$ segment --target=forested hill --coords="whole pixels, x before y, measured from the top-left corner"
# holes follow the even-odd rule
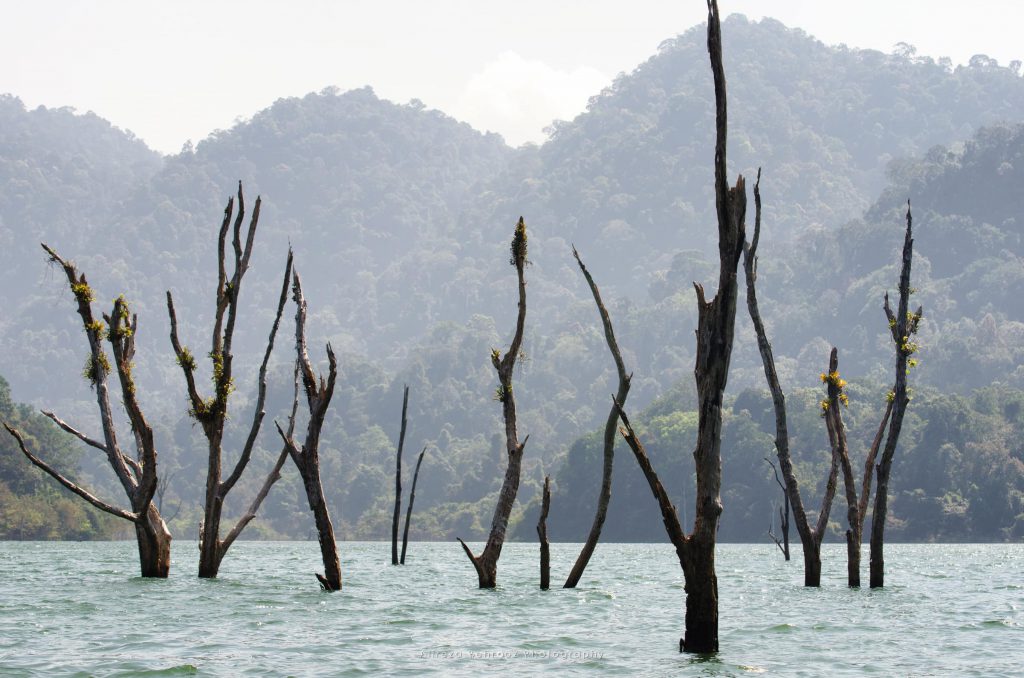
[[[157,422],[163,467],[177,472],[167,496],[183,502],[179,529],[194,530],[202,468],[178,370],[168,346],[164,291],[174,290],[184,341],[201,347],[208,339],[215,271],[215,238],[225,201],[242,179],[249,209],[258,193],[264,203],[236,344],[239,415],[255,384],[251,373],[268,331],[288,243],[293,244],[310,306],[310,342],[331,341],[343,358],[342,392],[325,433],[334,461],[324,477],[336,490],[341,535],[371,537],[384,535],[393,439],[402,382],[412,387],[412,435],[430,444],[435,461],[416,504],[424,511],[424,536],[475,536],[492,508],[501,454],[492,436],[500,430],[488,352],[509,340],[516,306],[507,243],[519,214],[530,229],[529,309],[523,366],[516,383],[523,432],[532,434],[520,500],[528,504],[545,472],[559,468],[571,443],[603,421],[613,378],[592,302],[569,253],[574,242],[605,293],[634,380],[630,406],[640,409],[683,380],[692,379],[694,308],[691,280],[706,280],[713,207],[712,93],[702,28],[664,42],[658,54],[593,98],[585,114],[556,126],[547,144],[517,149],[414,101],[403,105],[380,100],[369,88],[284,99],[245,122],[163,159],[96,116],[25,107],[14,97],[0,99],[0,260],[6,313],[0,318],[1,370],[17,400],[53,406],[78,421],[91,422],[91,392],[80,377],[86,347],[63,282],[46,266],[38,242],[46,241],[86,271],[102,307],[123,291],[140,315],[136,369],[142,404]],[[1012,388],[1024,387],[1020,244],[1021,119],[1024,115],[1024,77],[981,56],[962,68],[915,57],[909,47],[892,54],[828,46],[770,19],[755,23],[735,15],[724,24],[730,101],[730,172],[751,175],[764,167],[765,225],[759,290],[785,384],[808,385],[818,376],[830,342],[842,346],[845,376],[884,384],[890,363],[880,294],[893,285],[905,198],[912,199],[918,226],[914,277],[926,314],[920,383],[963,394],[997,380]],[[763,385],[759,359],[744,318],[733,363],[732,389]],[[266,506],[271,532],[295,534],[304,514],[287,495],[287,479]],[[287,346],[275,355],[272,403],[282,407],[287,398]],[[87,455],[85,474],[101,472]]]

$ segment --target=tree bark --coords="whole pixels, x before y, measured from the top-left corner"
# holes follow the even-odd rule
[[[398,538],[401,509],[401,497],[402,493],[401,478],[401,471],[402,455],[407,424],[408,386],[406,385],[404,389],[400,433],[396,456],[395,493],[395,499],[392,529],[392,565],[399,565]]]
[[[905,237],[902,255],[902,263],[899,285],[898,315],[894,315],[890,307],[888,294],[885,295],[883,307],[889,322],[896,353],[895,370],[895,384],[892,396],[892,412],[880,462],[877,467],[877,483],[870,541],[870,588],[884,587],[884,532],[887,515],[888,488],[893,458],[900,434],[905,412],[910,400],[907,385],[907,373],[910,366],[908,357],[918,350],[913,340],[924,311],[920,306],[914,314],[909,311],[910,281],[913,246],[912,217],[908,200]]]
[[[689,535],[684,534],[675,511],[621,408],[618,413],[623,425],[622,432],[639,463],[659,504],[667,532],[675,547],[684,574],[686,595],[685,632],[679,643],[680,651],[704,653],[718,652],[718,593],[715,560],[716,533],[721,512],[721,443],[723,394],[726,387],[733,343],[737,297],[737,271],[745,240],[745,183],[741,175],[731,188],[726,179],[727,119],[726,85],[722,57],[720,17],[716,0],[708,0],[708,47],[714,82],[716,106],[715,187],[719,251],[719,278],[716,296],[709,302],[701,285],[694,282],[698,304],[697,349],[695,371],[698,400],[698,421],[697,444],[694,451],[697,485],[694,527]]]
[[[296,271],[293,275],[293,299],[296,305],[296,381],[301,376],[309,413],[305,440],[300,448],[293,439],[297,406],[298,390],[296,385],[296,400],[293,404],[288,433],[276,425],[285,447],[300,473],[310,509],[314,516],[325,574],[315,573],[322,588],[327,591],[341,590],[342,584],[340,565],[333,528],[320,476],[319,457],[319,444],[324,421],[335,387],[337,376],[337,359],[329,343],[326,348],[329,365],[329,373],[326,381],[321,374],[318,381],[308,357],[305,333],[307,305],[303,295],[299,276]]]
[[[537,528],[540,545],[540,588],[547,591],[550,587],[550,547],[547,534],[546,520],[549,513],[551,496],[550,489],[550,476],[545,476],[542,499],[542,506]]]
[[[251,516],[239,523],[228,533],[235,535],[230,539],[221,539],[221,522],[224,502],[249,463],[265,413],[267,367],[286,300],[292,265],[292,254],[289,250],[285,273],[275,318],[259,372],[257,401],[246,441],[233,468],[227,477],[223,477],[223,435],[228,413],[228,400],[234,386],[232,345],[242,282],[248,268],[259,218],[261,201],[258,196],[243,242],[242,227],[245,214],[242,186],[240,181],[237,194],[238,208],[232,228],[233,199],[228,200],[218,237],[218,279],[210,356],[213,374],[214,395],[207,399],[200,395],[195,380],[196,360],[190,350],[180,342],[172,294],[169,290],[166,295],[170,326],[170,338],[178,363],[184,374],[190,406],[189,414],[199,423],[207,440],[208,458],[203,520],[200,526],[200,555],[198,573],[200,578],[216,578],[222,560],[241,528],[251,521]],[[232,235],[233,272],[229,279],[226,268],[227,238],[230,231]],[[279,466],[268,474],[264,485],[272,485],[279,475]],[[262,492],[255,509],[266,494]]]
[[[759,243],[761,223],[760,169],[754,189],[755,205],[755,219],[754,234],[750,242],[744,245],[744,271],[746,280],[747,306],[755,332],[766,379],[772,398],[776,424],[775,446],[780,469],[785,482],[785,490],[802,547],[804,564],[804,586],[820,587],[820,548],[835,492],[839,460],[833,448],[830,470],[816,525],[810,524],[790,454],[787,415],[784,395],[775,366],[773,353],[759,309],[756,293],[757,267],[757,250]]]
[[[618,421],[618,412],[613,404],[607,417],[603,440],[604,450],[602,478],[594,520],[586,541],[563,587],[575,589],[597,545],[606,517],[611,494],[614,454],[615,434]],[[624,406],[630,388],[631,374],[626,373],[624,363],[614,335],[611,319],[604,305],[598,288],[591,275],[583,263],[575,247],[573,247],[573,254],[591,290],[601,318],[607,344],[614,360],[618,377],[618,386],[614,401]]]
[[[492,588],[496,586],[497,567],[506,533],[508,523],[520,482],[523,451],[528,440],[529,435],[520,442],[518,438],[515,400],[512,385],[513,368],[522,346],[526,311],[526,288],[524,269],[527,262],[527,235],[524,219],[520,217],[512,239],[510,262],[516,269],[518,281],[518,313],[515,333],[508,352],[502,357],[498,349],[492,349],[491,358],[499,379],[499,384],[494,397],[501,402],[505,427],[507,459],[506,473],[492,520],[491,529],[484,550],[476,556],[461,538],[459,541],[477,573],[479,588]]]
[[[130,310],[123,295],[115,299],[111,313],[97,320],[92,309],[94,294],[84,274],[49,247],[43,244],[50,261],[63,268],[91,349],[85,372],[95,391],[103,435],[103,442],[88,437],[50,412],[43,413],[61,428],[87,444],[104,452],[130,503],[131,511],[109,504],[65,477],[58,471],[30,452],[20,432],[4,422],[5,428],[16,440],[27,459],[50,475],[65,487],[99,509],[134,523],[138,542],[141,573],[143,577],[167,578],[169,572],[171,536],[153,500],[159,481],[157,470],[157,453],[152,430],[145,418],[136,397],[136,387],[132,375],[138,319]],[[110,404],[108,382],[110,365],[102,345],[104,337],[110,345],[124,409],[130,424],[136,450],[134,458],[121,450]]]
[[[414,473],[413,482],[411,488],[403,533],[403,539],[400,560],[400,564],[404,565],[406,555],[411,518],[415,494],[416,486],[421,465],[427,448],[424,447],[418,458]]]
[[[843,421],[841,407],[845,407],[847,401],[844,392],[845,382],[841,379],[838,369],[838,350],[834,346],[831,351],[828,372],[824,375],[827,391],[827,405],[823,408],[830,442],[834,457],[838,457],[842,468],[845,494],[847,503],[847,519],[849,527],[846,533],[846,539],[848,555],[848,586],[852,588],[860,587],[860,538],[858,527],[861,523],[859,516],[859,500],[856,489],[851,461],[849,455],[845,425]]]

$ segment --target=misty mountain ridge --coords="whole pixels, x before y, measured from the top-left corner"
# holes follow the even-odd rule
[[[386,519],[386,463],[402,382],[411,384],[411,425],[445,460],[424,483],[425,529],[437,536],[461,526],[469,535],[490,507],[501,458],[492,441],[500,426],[488,353],[508,341],[515,310],[513,271],[506,263],[513,224],[523,214],[530,232],[529,303],[524,365],[517,379],[522,430],[532,434],[520,502],[529,503],[544,469],[559,465],[571,443],[603,420],[614,376],[593,305],[569,252],[574,242],[604,292],[629,369],[635,374],[629,407],[639,409],[692,376],[695,315],[691,280],[708,280],[713,233],[713,99],[703,28],[696,27],[662,44],[658,53],[600,93],[575,120],[556,123],[549,142],[517,149],[421,104],[384,102],[369,88],[286,99],[174,156],[161,156],[92,114],[77,116],[65,109],[27,111],[15,97],[0,98],[0,281],[9,309],[0,323],[5,359],[0,367],[18,400],[47,404],[82,422],[92,421],[89,386],[79,377],[85,346],[61,279],[45,266],[40,239],[80,264],[104,304],[123,291],[140,315],[137,375],[143,407],[161,421],[162,465],[198,474],[181,376],[168,345],[164,291],[173,290],[184,341],[198,347],[208,342],[215,274],[215,231],[228,196],[242,179],[249,208],[258,193],[264,200],[252,271],[246,279],[236,351],[241,413],[272,317],[286,249],[291,242],[310,306],[310,342],[331,342],[342,358],[342,390],[325,444],[346,459],[324,472],[339,488],[343,536],[371,536]],[[994,382],[1024,388],[1020,192],[1024,77],[985,59],[958,67],[911,55],[832,47],[770,19],[755,23],[735,14],[724,23],[730,104],[730,172],[753,177],[762,166],[765,215],[759,290],[784,385],[810,385],[821,371],[829,344],[840,345],[846,378],[885,383],[892,366],[880,295],[894,286],[905,199],[912,198],[916,219],[915,285],[926,308],[920,384],[962,394]],[[763,376],[747,318],[741,313],[729,389],[763,388]],[[270,416],[287,403],[289,352],[279,347],[274,362]],[[284,534],[292,509],[272,498],[266,510]],[[196,488],[174,488],[187,502]]]

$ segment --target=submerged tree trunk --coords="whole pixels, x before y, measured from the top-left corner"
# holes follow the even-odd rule
[[[135,528],[140,559],[142,577],[166,578],[169,574],[170,564],[170,557],[171,535],[156,506],[151,503],[147,510],[145,519],[135,523]]]
[[[855,536],[854,531],[860,523],[858,515],[859,505],[848,448],[845,425],[843,421],[841,407],[847,406],[847,397],[843,391],[846,383],[841,377],[838,370],[838,350],[834,346],[831,350],[828,371],[822,375],[827,391],[827,397],[822,405],[833,456],[839,459],[842,468],[845,494],[847,503],[847,520],[850,527],[847,531],[846,538],[848,557],[848,587],[860,587],[860,547],[859,534]]]
[[[520,217],[512,240],[510,262],[516,269],[518,281],[518,313],[515,333],[508,352],[502,357],[498,349],[492,349],[491,358],[499,379],[499,385],[495,393],[495,399],[501,402],[505,426],[507,461],[506,473],[492,520],[490,533],[484,549],[479,555],[475,555],[462,539],[458,539],[476,571],[480,588],[496,587],[497,564],[505,538],[508,523],[520,482],[523,451],[529,436],[519,442],[517,428],[516,408],[512,385],[513,368],[520,351],[523,338],[526,310],[526,285],[524,275],[527,252],[527,235],[524,219]]]
[[[402,492],[401,479],[401,466],[405,435],[407,427],[408,385],[404,387],[400,433],[396,456],[395,495],[392,529],[392,565],[399,565],[398,537],[401,509],[401,496]]]
[[[597,545],[606,517],[611,494],[613,463],[616,426],[618,422],[618,411],[613,404],[606,421],[603,441],[604,457],[602,473],[602,480],[595,517],[588,537],[563,587],[575,589]],[[591,290],[601,318],[607,344],[614,360],[618,377],[618,388],[614,399],[620,406],[624,406],[630,387],[631,374],[627,374],[615,337],[610,317],[604,305],[597,286],[574,246],[573,254]]]
[[[424,447],[418,458],[414,473],[406,515],[405,523],[403,533],[403,539],[400,560],[400,564],[404,565],[406,555],[412,511],[420,468],[427,448]]]
[[[232,229],[233,198],[228,200],[218,237],[218,277],[212,343],[210,353],[215,394],[209,399],[201,397],[196,384],[196,360],[189,348],[180,343],[173,299],[170,290],[166,296],[171,331],[170,337],[177,361],[184,374],[190,406],[189,414],[200,424],[207,441],[208,460],[203,522],[200,527],[199,550],[199,578],[212,578],[217,576],[222,559],[242,529],[252,518],[240,520],[225,538],[221,539],[221,521],[224,502],[249,463],[265,413],[267,367],[286,300],[293,256],[289,253],[276,315],[268,340],[258,379],[258,395],[253,417],[245,443],[233,468],[227,478],[223,477],[223,437],[228,414],[228,400],[234,386],[232,343],[242,282],[248,268],[259,218],[261,201],[258,196],[243,242],[242,228],[245,212],[241,181],[237,192],[238,208]],[[234,271],[229,279],[226,269],[227,238],[231,230]],[[263,483],[266,489],[277,479],[279,467],[274,468]],[[251,508],[255,512],[266,493],[262,491]]]
[[[804,585],[810,587],[820,586],[820,547],[826,528],[836,488],[839,460],[834,449],[831,458],[831,466],[816,525],[810,523],[794,470],[790,453],[787,417],[785,398],[775,366],[773,353],[759,309],[756,293],[757,267],[757,253],[761,223],[761,199],[759,190],[760,170],[754,187],[755,207],[755,224],[753,238],[744,247],[744,269],[746,281],[747,306],[754,328],[767,382],[772,398],[776,424],[775,446],[780,469],[785,482],[785,490],[803,551],[804,571]]]
[[[892,413],[881,459],[877,469],[877,483],[870,541],[870,588],[884,587],[884,532],[887,515],[888,488],[893,458],[909,399],[907,383],[907,371],[917,363],[909,358],[918,349],[914,339],[924,311],[920,306],[914,314],[909,311],[910,279],[913,246],[912,217],[908,200],[905,237],[902,255],[902,264],[899,282],[899,297],[897,315],[893,314],[886,293],[883,307],[889,323],[896,353],[896,370],[895,385],[892,394]]]
[[[551,496],[550,489],[550,476],[545,476],[542,499],[542,506],[537,528],[540,545],[540,588],[543,590],[548,590],[550,586],[550,547],[547,534],[546,520],[549,513]]]
[[[892,403],[890,400],[885,411],[865,460],[860,497],[853,493],[856,500],[856,510],[848,509],[848,528],[846,534],[848,561],[848,586],[853,587],[860,587],[860,577],[863,531],[867,509],[869,501],[876,458],[885,429],[892,412]],[[847,472],[852,479],[852,465],[848,461],[843,463],[844,475],[844,482],[847,482]],[[840,416],[836,421],[837,428],[845,434],[845,427]],[[850,488],[846,487],[848,505],[850,500]]]
[[[325,591],[336,591],[342,588],[341,570],[333,528],[320,477],[319,456],[319,444],[324,420],[333,395],[337,376],[337,360],[330,344],[326,348],[330,370],[326,382],[321,374],[318,382],[309,360],[305,334],[307,307],[302,291],[299,275],[296,271],[293,275],[293,299],[296,305],[296,392],[287,433],[276,425],[286,450],[294,462],[301,476],[310,509],[314,516],[325,573],[315,575]],[[309,417],[305,439],[300,449],[293,439],[297,406],[299,373],[301,377],[309,411]]]
[[[766,457],[763,459],[772,467],[776,482],[780,487],[782,491],[784,500],[783,507],[779,507],[780,528],[782,535],[781,539],[774,534],[773,529],[774,519],[770,524],[768,533],[770,537],[784,555],[784,559],[788,562],[790,559],[789,538],[790,522],[789,518],[790,512],[790,505],[789,496],[785,486],[779,477],[778,470],[774,463]]]
[[[679,643],[680,651],[704,653],[718,652],[718,592],[715,565],[716,534],[721,513],[721,445],[723,393],[726,387],[733,342],[737,296],[737,271],[745,240],[745,183],[741,175],[731,188],[726,179],[727,117],[726,86],[722,56],[720,18],[716,0],[708,0],[708,47],[714,80],[716,108],[715,185],[719,251],[719,277],[716,296],[709,302],[701,285],[694,282],[698,304],[697,349],[695,372],[698,400],[698,422],[697,445],[694,451],[697,485],[694,527],[689,536],[683,533],[677,514],[621,408],[618,413],[623,423],[622,432],[642,469],[659,504],[668,535],[675,547],[684,574],[686,595],[685,634]]]
[[[137,399],[133,373],[138,319],[130,310],[123,295],[114,300],[112,312],[98,320],[93,315],[94,294],[83,273],[79,272],[73,263],[62,259],[52,248],[42,244],[51,261],[62,268],[74,297],[90,349],[85,375],[95,391],[103,433],[102,442],[88,437],[50,412],[42,412],[60,428],[86,444],[105,453],[109,464],[120,482],[131,507],[130,511],[108,504],[67,478],[29,450],[21,433],[5,422],[4,427],[15,439],[26,458],[71,491],[102,511],[135,523],[142,577],[166,578],[169,572],[171,536],[153,500],[159,483],[157,472],[157,453],[152,429],[146,420]],[[102,345],[104,338],[109,342],[122,397],[122,405],[129,421],[136,449],[134,456],[124,453],[119,445],[109,394],[108,378],[111,367]]]

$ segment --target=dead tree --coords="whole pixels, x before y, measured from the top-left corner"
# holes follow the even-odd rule
[[[842,438],[844,442],[840,450],[848,508],[848,528],[846,534],[848,558],[848,586],[853,587],[860,587],[860,570],[863,528],[872,485],[875,463],[880,445],[893,408],[893,403],[890,399],[865,459],[860,495],[858,496],[854,487],[853,470],[849,458],[848,449],[845,443],[845,426],[840,412],[836,409],[833,422],[838,438]]]
[[[768,534],[783,554],[786,561],[790,560],[789,538],[790,522],[790,502],[788,493],[785,485],[781,480],[779,476],[778,469],[772,461],[766,457],[764,459],[773,469],[775,481],[781,489],[784,499],[783,506],[778,509],[780,521],[781,538],[774,534],[774,520],[772,517],[769,528]]]
[[[787,417],[785,398],[776,370],[772,349],[759,311],[756,293],[757,259],[761,221],[761,199],[759,190],[760,170],[754,187],[755,209],[755,220],[754,233],[750,242],[744,245],[744,270],[746,281],[747,308],[753,324],[767,382],[772,398],[776,425],[775,446],[781,472],[785,482],[785,490],[802,545],[804,565],[804,586],[820,587],[821,566],[820,548],[827,524],[836,489],[839,460],[836,449],[832,450],[830,471],[815,526],[811,524],[806,512],[798,481],[795,474],[790,453]]]
[[[924,311],[920,306],[914,314],[909,311],[909,298],[912,292],[910,281],[913,246],[911,209],[908,201],[906,219],[906,228],[902,257],[897,314],[892,313],[887,292],[883,306],[889,325],[896,352],[895,371],[895,386],[890,395],[892,402],[892,411],[881,459],[877,467],[877,486],[872,517],[872,528],[870,540],[870,588],[878,588],[884,586],[884,530],[887,517],[888,488],[893,458],[901,430],[904,415],[910,399],[907,383],[907,371],[916,365],[916,359],[911,358],[918,348],[914,340]]]
[[[401,565],[405,565],[405,560],[412,512],[415,495],[416,486],[421,465],[427,448],[425,446],[419,456],[416,465],[412,484],[410,492],[409,503],[407,509],[405,523],[403,533],[403,539],[400,560]]]
[[[212,344],[209,354],[212,366],[213,396],[207,399],[201,396],[196,383],[197,362],[191,351],[180,343],[176,315],[171,291],[166,294],[170,325],[170,338],[178,363],[184,374],[190,406],[189,413],[200,425],[207,440],[208,460],[204,513],[199,536],[199,578],[216,578],[223,557],[242,530],[252,519],[270,488],[279,476],[279,466],[270,472],[250,508],[222,540],[220,527],[224,502],[248,465],[265,413],[267,367],[286,300],[293,256],[289,252],[275,319],[268,340],[258,379],[258,396],[248,435],[235,465],[227,477],[223,477],[223,441],[225,424],[228,417],[228,399],[234,387],[232,346],[242,282],[249,265],[259,217],[261,200],[257,197],[244,242],[241,231],[245,213],[242,186],[238,183],[238,209],[232,226],[233,199],[228,200],[218,238],[218,276]],[[226,248],[228,232],[232,230],[232,243],[234,269],[229,279],[226,269]]]
[[[878,474],[879,481],[872,526],[871,587],[880,587],[884,584],[883,535],[887,497],[880,497],[878,493],[887,494],[888,479],[892,460],[909,397],[906,381],[908,369],[916,365],[916,360],[910,357],[918,350],[914,339],[924,311],[920,306],[915,313],[909,313],[910,275],[913,242],[912,235],[912,217],[908,203],[906,235],[904,242],[900,283],[899,317],[892,312],[887,293],[883,304],[896,350],[896,383],[888,398],[887,406],[866,456],[860,494],[856,491],[854,474],[846,443],[846,432],[840,410],[835,405],[836,398],[845,398],[841,391],[845,383],[838,376],[837,361],[830,365],[830,372],[821,378],[828,383],[829,393],[830,436],[834,436],[841,456],[848,510],[848,528],[846,534],[848,558],[848,586],[860,587],[860,567],[863,530],[874,472]],[[876,468],[875,463],[884,435],[886,440],[881,462]]]
[[[301,374],[303,387],[309,411],[305,440],[300,448],[293,439],[297,406],[294,401],[287,434],[278,423],[277,428],[286,449],[296,466],[302,479],[310,510],[314,515],[325,573],[315,575],[325,591],[336,591],[342,588],[341,572],[333,528],[320,477],[319,456],[319,446],[323,424],[335,387],[337,376],[337,360],[330,344],[326,347],[329,365],[328,377],[326,381],[321,374],[318,381],[312,368],[308,355],[305,333],[307,305],[303,295],[299,276],[297,272],[293,274],[293,299],[296,305],[296,331],[297,374]],[[298,396],[298,390],[296,386],[296,401]]]
[[[546,521],[549,513],[551,496],[550,487],[550,476],[545,476],[542,499],[542,506],[537,528],[540,546],[540,588],[543,590],[548,590],[550,586],[550,547],[547,532]]]
[[[398,537],[400,518],[402,489],[401,482],[401,466],[405,435],[407,427],[408,385],[404,389],[400,433],[396,456],[395,493],[395,500],[392,530],[392,565],[400,564],[398,548]]]
[[[495,399],[501,402],[505,427],[507,459],[506,472],[492,520],[491,530],[484,549],[479,555],[475,555],[460,537],[459,541],[476,570],[480,588],[494,588],[496,584],[497,565],[505,538],[509,519],[519,486],[523,452],[529,436],[519,442],[517,428],[516,408],[512,384],[513,370],[522,345],[526,311],[526,287],[524,271],[527,260],[527,235],[524,219],[520,217],[515,230],[510,249],[510,262],[516,269],[518,281],[518,312],[515,333],[507,353],[503,357],[498,349],[492,349],[491,359],[500,383],[495,392]]]
[[[618,412],[613,405],[607,417],[603,440],[604,452],[602,479],[595,516],[589,535],[563,587],[575,589],[597,545],[607,513],[611,492],[614,455],[615,434],[618,421]],[[573,254],[591,290],[601,318],[607,344],[614,360],[618,377],[618,387],[614,400],[624,406],[630,386],[631,374],[627,374],[614,334],[612,323],[593,278],[583,263],[575,247],[573,247]]]
[[[158,487],[157,455],[152,428],[147,423],[137,399],[132,371],[138,322],[123,296],[116,298],[111,313],[97,320],[92,311],[93,293],[84,274],[79,272],[72,262],[63,259],[53,250],[43,243],[51,262],[60,265],[66,276],[91,349],[83,375],[91,382],[96,395],[103,434],[102,441],[91,438],[47,411],[42,412],[61,428],[86,444],[105,453],[130,503],[130,511],[109,504],[67,478],[29,450],[21,433],[6,423],[5,428],[16,440],[22,452],[31,462],[54,478],[65,487],[102,511],[134,523],[142,577],[166,578],[169,572],[171,535],[153,500]],[[134,456],[124,453],[119,444],[110,401],[108,382],[110,364],[102,345],[104,337],[110,343],[124,408],[129,420],[136,449]]]
[[[847,533],[848,557],[848,586],[859,587],[859,543],[854,554],[851,533],[854,525],[858,525],[858,499],[853,477],[852,465],[850,461],[845,426],[843,422],[841,408],[849,404],[844,389],[847,383],[841,377],[838,370],[838,350],[834,347],[830,351],[829,369],[821,377],[826,386],[826,399],[821,402],[822,413],[825,420],[830,444],[834,460],[838,459],[842,467],[847,505],[847,519],[851,528]]]
[[[694,526],[690,535],[683,532],[675,510],[621,409],[619,413],[624,425],[622,432],[639,463],[660,506],[668,535],[675,547],[684,574],[686,595],[685,634],[679,643],[680,651],[706,653],[718,651],[718,596],[715,554],[716,535],[721,511],[721,445],[723,393],[726,387],[734,334],[737,297],[737,271],[744,244],[746,198],[744,177],[739,177],[734,187],[729,186],[726,176],[727,119],[726,86],[722,56],[720,18],[716,0],[708,0],[708,47],[714,80],[716,107],[715,186],[720,266],[717,293],[709,303],[701,284],[694,283],[698,306],[697,349],[695,371],[698,400],[698,435],[694,455],[697,484]]]

